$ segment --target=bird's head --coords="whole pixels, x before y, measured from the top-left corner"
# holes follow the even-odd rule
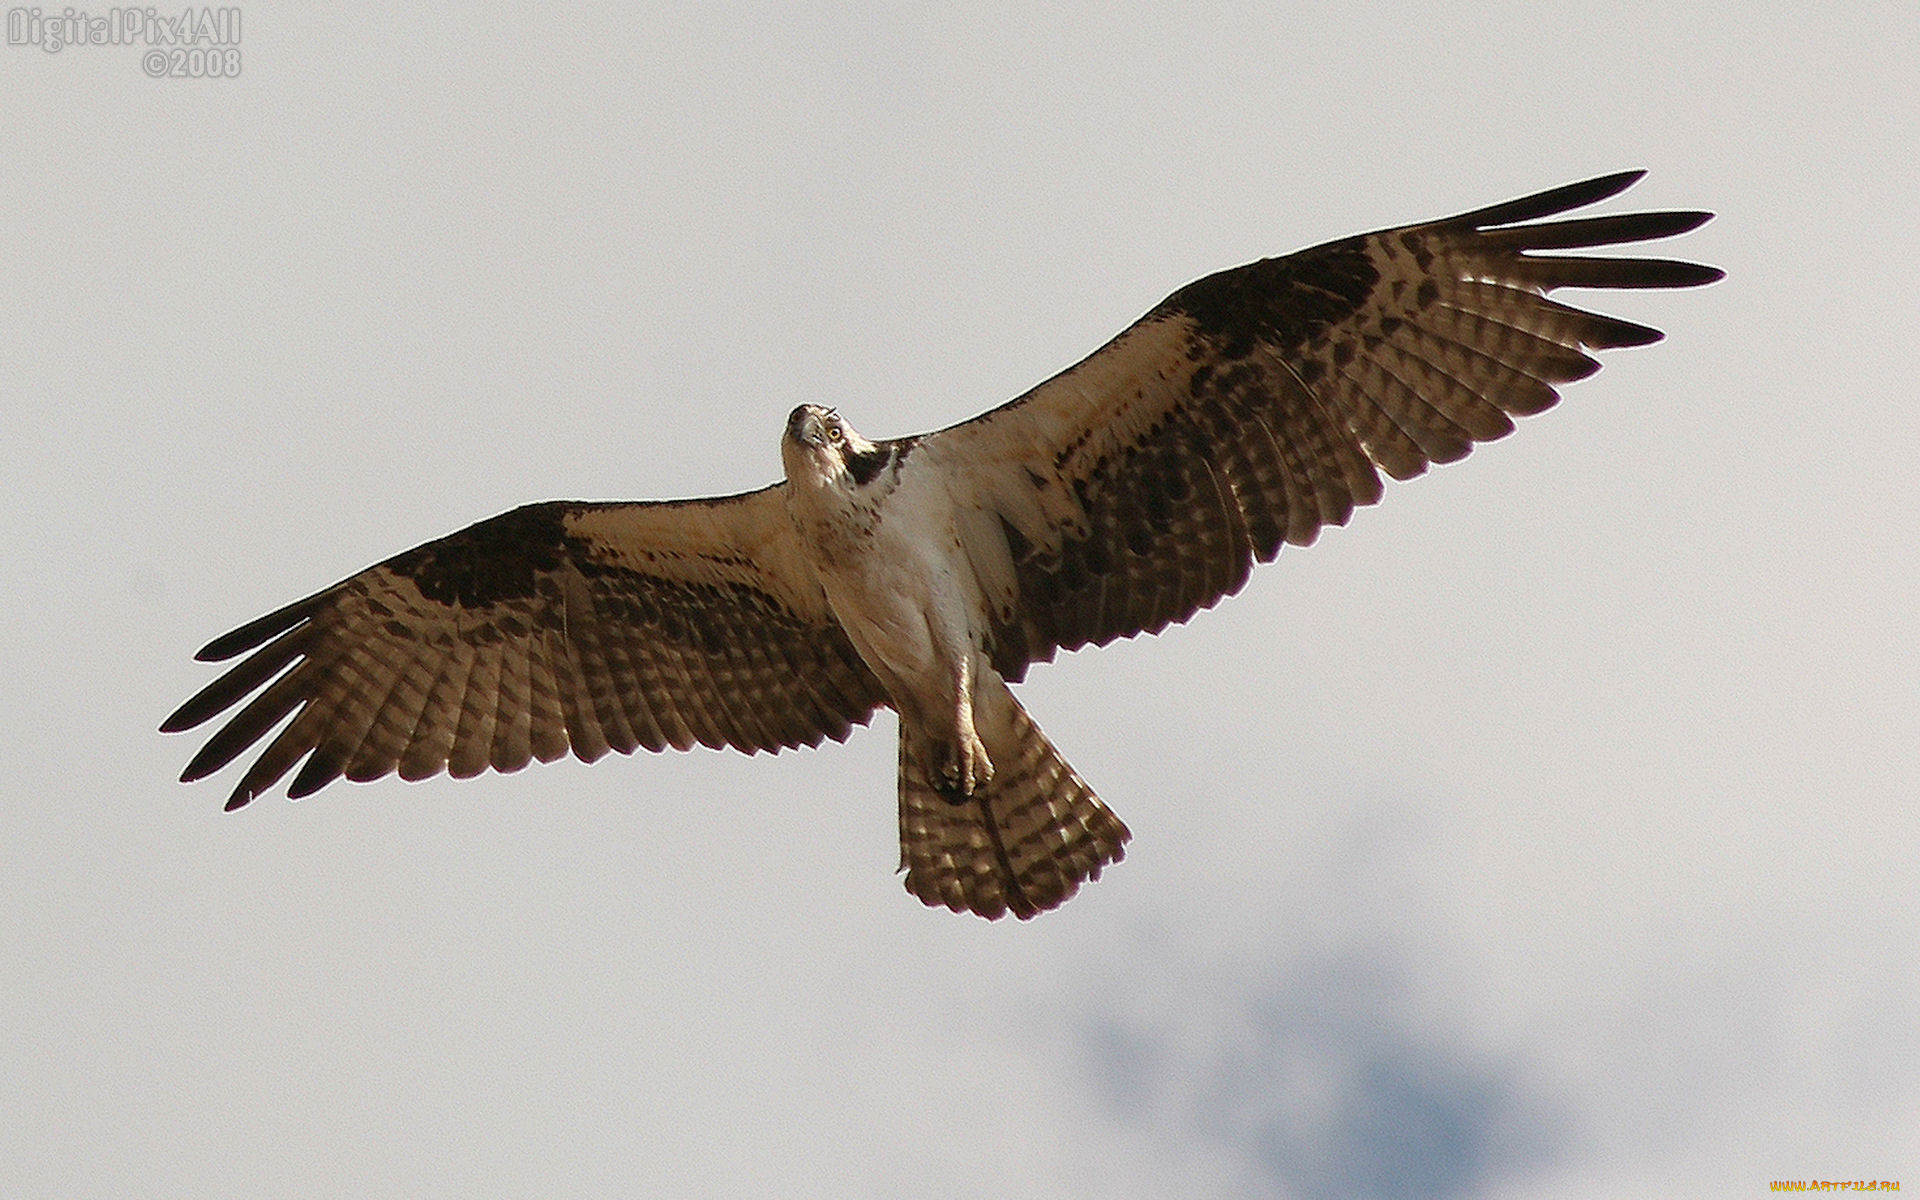
[[[789,480],[836,484],[846,488],[865,486],[889,460],[889,449],[867,440],[845,422],[835,410],[812,404],[802,404],[790,414],[782,444],[783,463]]]

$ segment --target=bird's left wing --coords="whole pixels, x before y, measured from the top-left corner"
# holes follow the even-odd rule
[[[364,782],[396,771],[407,779],[513,770],[571,752],[588,762],[607,752],[728,745],[752,752],[842,739],[886,699],[829,609],[819,583],[790,546],[782,484],[737,496],[657,503],[544,503],[519,508],[396,556],[212,641],[197,658],[217,662],[253,651],[165,720],[163,731],[189,730],[262,690],[211,738],[182,774],[187,782],[218,771],[293,715],[239,780],[226,807],[245,805],[305,759],[288,792],[301,797],[342,776]]]
[[[1643,345],[1660,339],[1658,330],[1548,300],[1557,288],[1664,288],[1700,285],[1722,276],[1715,268],[1661,259],[1541,253],[1638,242],[1684,233],[1709,219],[1705,212],[1660,212],[1542,221],[1613,196],[1641,177],[1628,171],[1429,223],[1362,235],[1208,276],[1179,290],[1089,358],[997,410],[921,439],[913,452],[940,467],[958,503],[970,556],[990,601],[994,666],[1009,680],[1061,650],[1162,629],[1240,589],[1254,561],[1272,560],[1283,543],[1302,545],[1383,495],[1379,470],[1405,480],[1512,430],[1512,416],[1539,412],[1557,401],[1556,387],[1598,369],[1586,350]]]

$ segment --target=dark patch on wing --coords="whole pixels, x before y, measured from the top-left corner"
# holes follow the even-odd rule
[[[533,596],[539,576],[552,571],[571,554],[564,518],[575,506],[563,501],[526,505],[395,556],[383,565],[412,581],[426,598],[439,603],[477,609]]]
[[[1354,238],[1321,247],[1307,254],[1267,259],[1205,277],[1174,292],[1148,318],[1182,313],[1193,321],[1198,334],[1213,343],[1219,356],[1229,360],[1247,357],[1261,343],[1288,352],[1316,338],[1329,326],[1358,312],[1380,278],[1368,255],[1364,238]]]

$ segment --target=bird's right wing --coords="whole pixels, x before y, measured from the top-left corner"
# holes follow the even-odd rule
[[[194,756],[181,778],[189,782],[218,771],[293,715],[239,780],[226,807],[245,805],[305,759],[288,792],[303,797],[339,777],[367,781],[396,771],[406,779],[515,770],[571,752],[589,762],[608,751],[730,745],[750,752],[842,739],[887,699],[828,607],[819,583],[791,546],[782,484],[737,496],[657,503],[549,502],[516,509],[396,556],[214,640],[196,657],[214,662],[253,652],[175,711],[161,727],[169,733],[199,726],[261,689]]]

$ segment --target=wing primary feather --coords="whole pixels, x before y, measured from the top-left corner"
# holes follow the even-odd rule
[[[173,733],[228,715],[186,767],[191,779],[222,769],[268,738],[229,799],[238,808],[295,770],[289,794],[305,795],[341,776],[360,781],[397,771],[407,778],[510,770],[572,752],[590,761],[611,749],[731,746],[750,752],[843,738],[886,697],[837,624],[809,568],[781,539],[788,517],[783,485],[702,500],[603,504],[563,501],[527,505],[414,548],[214,639],[199,654],[207,662],[248,655],[166,717],[161,727]]]
[[[262,644],[316,614],[345,585],[337,584],[249,622],[211,641],[195,654],[196,661],[209,662],[224,661]]]
[[[1297,443],[1306,467],[1305,479],[1312,492],[1313,511],[1308,514],[1317,529],[1325,525],[1345,525],[1355,506],[1354,490],[1349,481],[1359,478],[1351,460],[1354,453],[1346,424],[1338,419],[1323,395],[1323,389],[1307,388],[1287,427],[1289,444]]]
[[[1567,287],[1601,289],[1668,289],[1693,287],[1715,282],[1724,277],[1724,270],[1684,261],[1659,259],[1558,256],[1521,256],[1512,271],[1515,277],[1545,291]]]
[[[288,787],[287,798],[297,800],[313,794],[343,775],[345,764],[345,755],[329,743],[324,743],[315,747]]]
[[[1386,400],[1375,393],[1382,389],[1386,373],[1383,367],[1365,355],[1339,369],[1339,378],[1355,412],[1355,429],[1369,458],[1397,482],[1419,477],[1428,468],[1429,460],[1423,448],[1389,412]]]
[[[1475,228],[1505,225],[1547,217],[1602,201],[1623,192],[1644,177],[1646,170],[1630,170],[1557,187],[1528,196],[1470,211],[1435,223],[1438,227]]]
[[[278,680],[248,704],[209,739],[189,762],[181,777],[181,782],[192,782],[219,771],[254,744],[267,732],[311,698],[304,688],[307,681],[299,677],[305,668],[304,664]]]
[[[1322,428],[1332,457],[1339,465],[1341,511],[1334,524],[1344,525],[1356,509],[1377,503],[1385,493],[1378,469],[1364,448],[1350,435],[1344,398],[1314,392],[1314,400],[1320,414]]]
[[[331,696],[308,700],[292,720],[268,745],[267,749],[247,768],[229,801],[229,811],[257,797],[273,786],[292,768],[316,748],[320,733],[332,711]]]
[[[1235,492],[1256,558],[1263,562],[1273,560],[1286,540],[1286,516],[1292,509],[1287,487],[1288,468],[1285,441],[1270,428],[1264,412],[1241,396],[1222,397],[1223,414],[1233,418],[1233,429],[1219,431],[1215,436],[1225,433],[1224,443],[1244,456],[1244,467],[1236,473]],[[1249,496],[1242,496],[1242,473]]]
[[[1485,229],[1474,234],[1474,245],[1488,250],[1508,252],[1585,248],[1627,244],[1673,237],[1692,231],[1711,219],[1712,214],[1698,211],[1662,211],[1608,215],[1534,224]]]
[[[1600,350],[1637,347],[1654,344],[1664,340],[1665,334],[1657,329],[1622,319],[1595,314],[1593,322],[1582,335],[1581,344],[1589,348]]]
[[[161,732],[173,733],[193,728],[231,707],[271,679],[304,653],[314,641],[310,625],[290,632],[217,678],[183,704],[160,725]]]
[[[1388,412],[1385,401],[1374,394],[1385,370],[1368,356],[1362,356],[1339,370],[1339,381],[1344,384],[1343,393],[1350,399],[1355,431],[1367,456],[1397,482],[1419,477],[1427,468],[1430,461],[1419,444]]]

